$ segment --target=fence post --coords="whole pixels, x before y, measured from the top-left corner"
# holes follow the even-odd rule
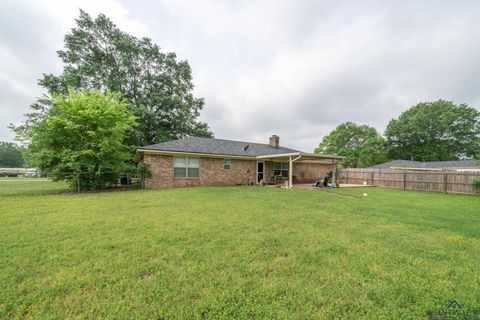
[[[78,176],[77,181],[77,193],[80,193],[80,179]]]
[[[346,184],[348,184],[349,183],[348,170],[346,170]]]
[[[444,193],[447,194],[447,182],[448,184],[447,179],[447,173],[444,173]]]
[[[373,187],[374,183],[374,171],[371,171],[371,184]]]
[[[406,171],[404,171],[403,176],[403,190],[406,190]]]

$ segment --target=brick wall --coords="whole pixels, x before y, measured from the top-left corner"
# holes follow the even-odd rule
[[[153,176],[145,179],[145,188],[169,187],[192,186],[225,185],[246,185],[249,176],[255,178],[256,168],[256,160],[241,160],[231,159],[230,170],[224,170],[224,158],[200,158],[200,169],[199,178],[193,179],[182,179],[174,178],[173,173],[173,156],[166,156],[150,154],[144,154],[143,163],[147,164]]]
[[[272,161],[265,161],[264,168],[264,178],[267,184],[268,183],[273,183],[273,178],[274,174],[273,163]]]
[[[144,154],[143,163],[147,164],[153,176],[145,179],[145,188],[170,187],[193,186],[226,185],[246,185],[250,175],[255,181],[256,177],[256,160],[240,160],[232,159],[230,171],[223,168],[224,158],[200,158],[200,176],[196,179],[179,179],[173,177],[173,157],[153,154]],[[307,163],[293,162],[293,175],[295,175],[298,183],[310,183],[319,178],[325,177],[329,171],[333,170],[333,165],[329,164]],[[264,170],[264,176],[268,184],[272,183],[273,173],[273,161],[265,161]]]
[[[333,170],[333,164],[308,163],[294,162],[293,165],[293,175],[295,175],[298,183],[310,183],[320,178],[324,178],[329,172]]]
[[[224,159],[212,158],[201,158],[200,165],[200,175],[201,185],[246,185],[248,181],[249,176],[255,179],[256,169],[256,160],[240,160],[232,159],[231,161],[230,170],[224,170]]]
[[[329,172],[333,170],[333,164],[311,163],[293,162],[293,175],[296,176],[296,183],[311,183],[315,181],[320,178],[324,178],[327,174]],[[265,161],[265,178],[267,179],[267,183],[273,183],[278,184],[285,183],[289,178],[280,179],[273,181],[274,170],[272,161]]]

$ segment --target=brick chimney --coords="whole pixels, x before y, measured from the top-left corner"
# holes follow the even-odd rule
[[[275,148],[279,148],[279,138],[280,140],[279,136],[275,135],[272,135],[269,139],[269,143],[271,146]]]

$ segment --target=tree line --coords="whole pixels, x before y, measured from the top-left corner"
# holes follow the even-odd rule
[[[366,167],[396,159],[424,161],[442,161],[466,159],[474,159],[480,155],[480,112],[465,104],[455,105],[452,101],[439,100],[431,102],[423,102],[411,107],[397,118],[390,121],[383,135],[374,128],[367,125],[358,125],[352,122],[343,123],[338,126],[322,140],[314,152],[319,153],[328,153],[346,156],[343,166],[356,168]]]
[[[65,37],[63,50],[57,52],[64,65],[62,74],[44,74],[38,83],[48,92],[32,104],[23,124],[11,127],[22,144],[22,148],[10,143],[0,143],[0,166],[23,166],[23,160],[27,166],[38,168],[54,180],[67,180],[74,188],[79,181],[82,188],[93,189],[111,187],[119,177],[114,172],[137,172],[145,169],[132,164],[132,154],[136,147],[191,136],[214,137],[207,124],[198,119],[205,101],[193,95],[193,84],[190,66],[187,61],[179,61],[174,53],[165,53],[148,38],[139,39],[120,30],[112,21],[102,14],[94,18],[81,10],[75,26]],[[449,160],[475,157],[479,152],[479,112],[465,105],[455,105],[451,102],[441,100],[433,102],[420,103],[390,122],[383,136],[373,127],[347,122],[340,125],[322,140],[315,152],[338,154],[346,157],[344,165],[354,167],[367,167],[390,159]]]
[[[23,152],[23,148],[14,143],[6,142],[0,142],[0,168],[21,168],[25,165],[22,153]]]

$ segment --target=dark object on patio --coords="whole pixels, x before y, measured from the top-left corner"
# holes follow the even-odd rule
[[[327,177],[330,179],[334,178],[333,177],[333,171],[329,171],[327,174]]]
[[[121,185],[125,186],[127,185],[131,185],[132,183],[131,178],[129,174],[126,175],[121,177],[120,180]]]
[[[329,178],[327,175],[323,180],[322,182],[320,179],[316,181],[311,185],[314,187],[326,187],[328,186],[328,182]]]
[[[331,178],[328,176],[326,176],[323,181],[322,185],[323,187],[327,187],[328,185],[328,180]]]

